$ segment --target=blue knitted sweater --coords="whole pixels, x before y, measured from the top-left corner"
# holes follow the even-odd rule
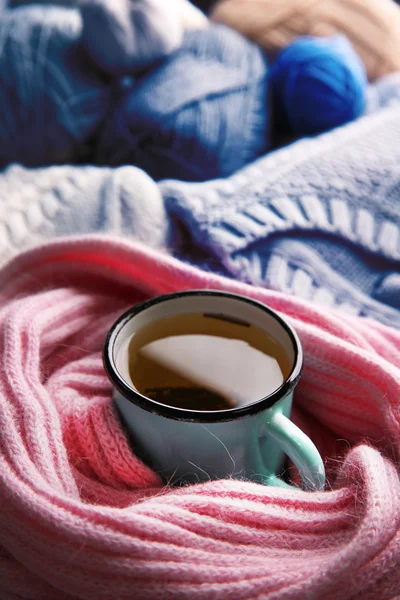
[[[390,325],[400,327],[400,75],[396,74],[371,87],[367,114],[357,122],[316,138],[305,139],[264,157],[230,177],[199,184],[165,181],[160,184],[167,208],[190,237],[192,246],[188,255],[194,261],[193,244],[203,249],[202,264],[248,282],[295,294],[306,299],[379,320]]]

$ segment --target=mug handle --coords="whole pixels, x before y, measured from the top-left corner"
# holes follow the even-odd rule
[[[268,436],[273,438],[277,443],[285,454],[292,460],[299,472],[301,477],[303,489],[307,490],[320,491],[324,489],[325,483],[325,468],[321,457],[316,447],[307,435],[279,410],[269,412],[267,420],[268,430]],[[267,484],[283,487],[294,488],[275,475],[270,474],[267,478]]]

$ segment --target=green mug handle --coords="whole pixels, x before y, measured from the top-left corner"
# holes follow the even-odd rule
[[[325,486],[325,470],[322,459],[316,447],[307,435],[279,410],[268,411],[267,422],[268,436],[275,440],[285,454],[292,460],[299,472],[301,477],[303,490],[322,491]],[[273,473],[266,476],[266,484],[283,487],[294,488],[285,482]]]

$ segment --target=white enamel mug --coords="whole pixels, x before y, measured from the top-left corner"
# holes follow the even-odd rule
[[[136,453],[166,481],[177,484],[192,483],[221,478],[242,478],[269,485],[288,486],[281,477],[285,454],[289,456],[299,471],[304,489],[319,490],[324,489],[325,477],[323,462],[313,442],[290,419],[294,389],[301,375],[303,355],[301,345],[296,332],[280,315],[260,302],[230,293],[205,290],[193,290],[156,297],[135,306],[118,319],[107,336],[103,354],[105,370],[114,387],[113,398]],[[245,406],[220,411],[204,411],[188,410],[160,403],[138,392],[129,374],[127,348],[130,340],[140,329],[160,319],[190,313],[213,313],[240,320],[261,328],[281,344],[291,364],[290,373],[277,390],[260,397]]]

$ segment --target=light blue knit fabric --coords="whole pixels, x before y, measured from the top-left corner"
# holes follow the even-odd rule
[[[160,184],[169,211],[191,236],[191,245],[202,248],[211,267],[241,280],[294,294],[309,300],[377,319],[400,328],[400,74],[386,78],[369,90],[367,115],[356,122],[316,138],[303,140],[264,157],[230,177],[201,184],[184,183],[170,180]]]

